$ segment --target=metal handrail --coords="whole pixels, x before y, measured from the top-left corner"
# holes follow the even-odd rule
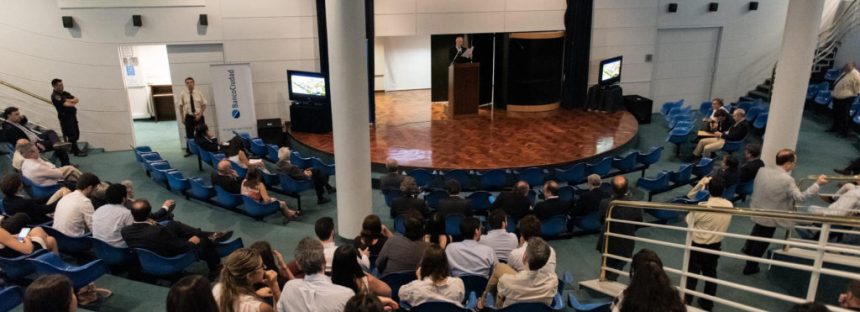
[[[2,80],[0,80],[0,85],[3,85],[8,87],[14,90],[29,96],[46,103],[48,104],[52,104],[51,100],[24,89],[9,82]]]
[[[613,200],[609,205],[609,215],[614,207],[619,206],[649,209],[657,209],[692,212],[725,213],[740,216],[767,218],[809,222],[818,223],[829,223],[850,226],[855,226],[860,227],[860,218],[856,217],[836,217],[793,211],[777,210],[754,208],[735,208],[713,207],[705,205],[690,205],[667,203]]]

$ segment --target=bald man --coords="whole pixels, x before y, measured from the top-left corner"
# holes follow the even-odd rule
[[[217,173],[211,175],[211,179],[213,186],[219,186],[229,193],[234,194],[241,194],[241,180],[236,171],[232,169],[231,164],[229,160],[224,159],[219,162],[217,166]]]
[[[518,181],[510,192],[501,192],[491,206],[491,210],[501,209],[514,220],[507,220],[510,222],[515,222],[521,219],[526,215],[531,213],[531,204],[528,198],[529,186],[525,181]]]
[[[545,200],[540,202],[535,205],[534,210],[535,215],[542,221],[544,221],[558,215],[570,215],[571,203],[562,201],[558,198],[558,192],[559,188],[557,182],[553,180],[550,180],[544,183],[543,189]]]
[[[622,257],[631,258],[635,247],[635,241],[623,238],[615,237],[611,237],[607,238],[604,234],[598,240],[597,250],[602,254],[604,251],[604,245],[609,244],[605,247],[607,253]],[[634,200],[629,193],[627,179],[623,176],[615,176],[612,181],[613,193],[611,197],[602,201],[600,205],[600,214],[604,217],[600,219],[604,226],[600,233],[605,233],[607,224],[605,224],[606,217],[609,217],[608,212],[609,203],[614,200]],[[617,206],[612,209],[611,214],[612,219],[643,222],[643,213],[642,209],[621,206]],[[637,226],[632,224],[620,223],[613,222],[610,227],[612,233],[631,236],[635,236]],[[627,262],[612,258],[607,258],[606,263],[607,268],[611,268],[622,271]],[[615,272],[606,271],[605,276],[607,280],[616,281],[619,274]]]

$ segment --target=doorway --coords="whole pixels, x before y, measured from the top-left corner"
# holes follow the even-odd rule
[[[718,53],[721,31],[721,27],[709,27],[705,28],[690,28],[658,29],[656,52],[654,58],[654,69],[652,83],[652,95],[655,109],[659,110],[661,103],[683,99],[687,105],[697,109],[700,103],[710,100],[712,96],[711,92]]]
[[[178,144],[179,138],[173,130],[176,118],[173,102],[172,82],[166,45],[136,45],[119,47],[119,54],[124,83],[127,93],[130,113],[133,126],[135,145],[147,145],[157,150],[162,150],[166,147]]]

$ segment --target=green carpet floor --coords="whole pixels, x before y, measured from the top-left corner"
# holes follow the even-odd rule
[[[147,198],[156,205],[169,198],[177,199],[176,218],[184,222],[208,230],[233,230],[236,236],[243,238],[246,246],[258,240],[267,240],[288,259],[292,258],[293,248],[303,236],[313,236],[313,221],[322,216],[336,217],[336,201],[323,205],[317,205],[312,191],[303,198],[305,216],[300,220],[281,226],[280,217],[272,216],[264,224],[233,212],[194,200],[185,200],[181,195],[172,193],[148,179],[130,151],[92,154],[85,158],[73,158],[73,162],[79,164],[82,170],[97,173],[102,180],[117,182],[127,178],[135,182],[137,198]],[[799,165],[793,174],[796,178],[811,174],[830,173],[832,168],[843,165],[858,154],[852,140],[836,138],[824,132],[825,123],[822,118],[809,115],[804,118],[798,145]],[[97,281],[98,286],[114,290],[114,296],[106,301],[101,311],[163,311],[168,287],[133,281],[119,276],[107,275]],[[202,171],[198,171],[196,158],[183,158],[179,146],[176,122],[135,122],[137,145],[149,145],[185,175],[208,177],[213,170],[205,166]],[[600,258],[595,248],[596,234],[568,239],[550,241],[558,254],[558,272],[571,271],[575,282],[597,278]],[[719,267],[719,275],[721,279],[783,292],[790,288],[783,277],[773,276],[766,271],[752,276],[741,276],[743,262],[722,257]],[[661,116],[655,114],[653,123],[641,126],[636,144],[632,148],[643,150],[656,145],[664,145],[667,130]],[[718,295],[772,310],[786,310],[787,306],[764,297],[722,287]],[[661,170],[675,170],[681,162],[675,157],[675,146],[666,143],[666,149],[660,162],[647,171],[646,176],[652,176]],[[649,227],[640,231],[638,235],[683,244],[683,235]],[[640,243],[636,248],[647,247],[658,250],[666,266],[680,268],[681,252]],[[391,224],[383,198],[378,190],[373,190],[373,209],[387,224]],[[753,224],[747,219],[735,218],[730,231],[747,234]],[[654,197],[654,201],[664,201],[687,192],[688,188],[681,188]],[[722,249],[737,252],[744,243],[736,239],[726,239]],[[640,173],[628,174],[632,186]],[[717,305],[717,311],[730,311],[733,309]],[[692,146],[687,145],[681,155],[688,154]],[[841,289],[845,285],[823,285],[827,287]],[[201,264],[193,269],[198,272],[204,268]],[[805,279],[788,283],[806,283]],[[358,219],[341,222],[362,222]],[[591,295],[579,290],[581,296]],[[292,206],[296,200],[287,199]]]

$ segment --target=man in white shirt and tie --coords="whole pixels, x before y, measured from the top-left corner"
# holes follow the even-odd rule
[[[182,91],[179,98],[179,107],[182,117],[180,117],[180,121],[184,124],[185,130],[186,138],[194,138],[195,132],[194,134],[195,129],[198,124],[205,124],[205,120],[203,114],[208,104],[208,102],[201,92],[195,88],[195,81],[193,77],[189,77],[185,79],[185,84],[187,89]],[[185,157],[190,156],[190,152],[186,151]]]
[[[836,132],[841,136],[847,136],[850,129],[850,107],[860,92],[860,74],[854,62],[849,62],[844,65],[842,72],[838,78],[834,82],[834,86],[832,92],[833,104],[832,115],[833,123],[828,132]]]

